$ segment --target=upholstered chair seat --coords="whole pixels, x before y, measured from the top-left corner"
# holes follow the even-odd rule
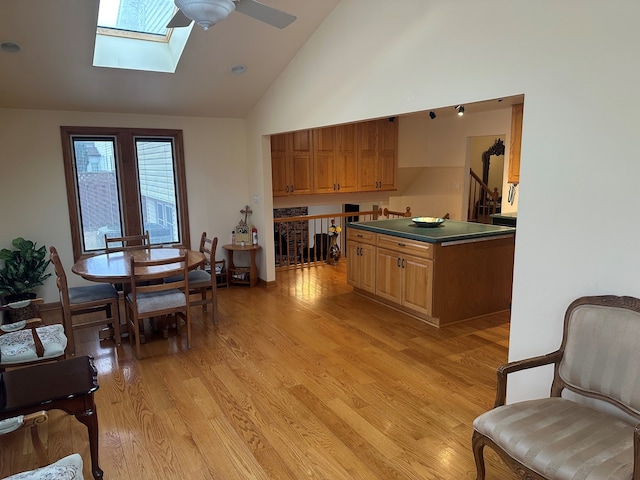
[[[57,324],[34,328],[44,348],[44,355],[38,356],[31,329],[26,329],[0,335],[0,366],[4,367],[14,365],[20,365],[32,362],[58,358],[64,355],[67,344],[67,338],[65,334],[63,325]]]
[[[108,298],[113,298],[118,300],[118,293],[111,284],[100,284],[75,287],[69,287],[69,301],[72,306],[78,304],[100,300]]]
[[[4,478],[4,480],[84,480],[83,473],[83,461],[79,454],[75,453],[61,459],[54,463],[38,469],[15,474]]]
[[[186,306],[186,296],[182,291],[175,289],[158,292],[142,292],[137,294],[137,312],[141,317],[148,313],[168,309],[174,309]],[[133,298],[132,294],[128,294],[128,300],[133,302]]]
[[[479,416],[474,422],[474,430],[501,446],[510,457],[518,459],[526,459],[527,466],[545,478],[628,480],[632,478],[633,468],[633,444],[634,426],[607,414],[562,398],[554,397],[527,401],[501,406]]]
[[[188,275],[190,283],[205,282],[211,282],[211,274],[205,270],[197,269],[189,272]],[[176,275],[178,276],[173,276],[165,278],[165,282],[170,283],[176,282],[182,280],[182,275]]]

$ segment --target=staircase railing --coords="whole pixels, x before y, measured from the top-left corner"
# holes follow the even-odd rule
[[[274,234],[275,264],[276,270],[283,269],[302,268],[322,264],[328,260],[330,243],[329,233],[332,226],[338,233],[338,243],[343,259],[346,253],[346,237],[345,226],[350,222],[377,220],[381,217],[389,218],[400,217],[411,217],[411,211],[408,206],[404,212],[397,212],[386,209],[315,215],[305,215],[292,217],[274,218]]]
[[[499,205],[499,193],[496,187],[492,191],[472,169],[470,169],[470,183],[468,213],[468,221],[482,223],[491,223],[491,219],[490,215],[496,213]]]

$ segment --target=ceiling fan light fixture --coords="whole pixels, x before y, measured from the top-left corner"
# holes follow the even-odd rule
[[[235,10],[235,3],[231,0],[174,0],[176,6],[189,18],[193,20],[206,31],[210,27],[226,17]]]

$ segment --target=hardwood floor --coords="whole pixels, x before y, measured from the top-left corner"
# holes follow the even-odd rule
[[[186,338],[170,331],[168,340],[150,333],[137,361],[127,340],[117,349],[111,340],[99,342],[97,329],[78,331],[77,354],[95,356],[100,388],[96,393],[100,430],[100,463],[105,479],[274,479],[475,479],[475,469],[471,447],[472,419],[493,406],[495,391],[495,368],[507,359],[509,320],[507,313],[438,329],[353,293],[345,281],[345,263],[336,267],[326,266],[278,273],[276,288],[231,287],[219,290],[220,325],[215,326],[194,307],[193,349],[186,350]],[[49,462],[76,451],[83,456],[85,479],[91,479],[86,429],[81,423],[57,410],[38,429]],[[0,477],[41,465],[28,433],[23,430],[0,436]],[[516,478],[487,448],[487,480]]]

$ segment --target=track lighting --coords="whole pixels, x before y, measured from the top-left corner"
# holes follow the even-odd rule
[[[429,113],[430,120],[431,118],[432,120],[436,118],[436,116],[435,112],[431,111]]]
[[[463,116],[464,114],[465,109],[463,105],[459,105],[455,107],[457,111],[458,116]]]

